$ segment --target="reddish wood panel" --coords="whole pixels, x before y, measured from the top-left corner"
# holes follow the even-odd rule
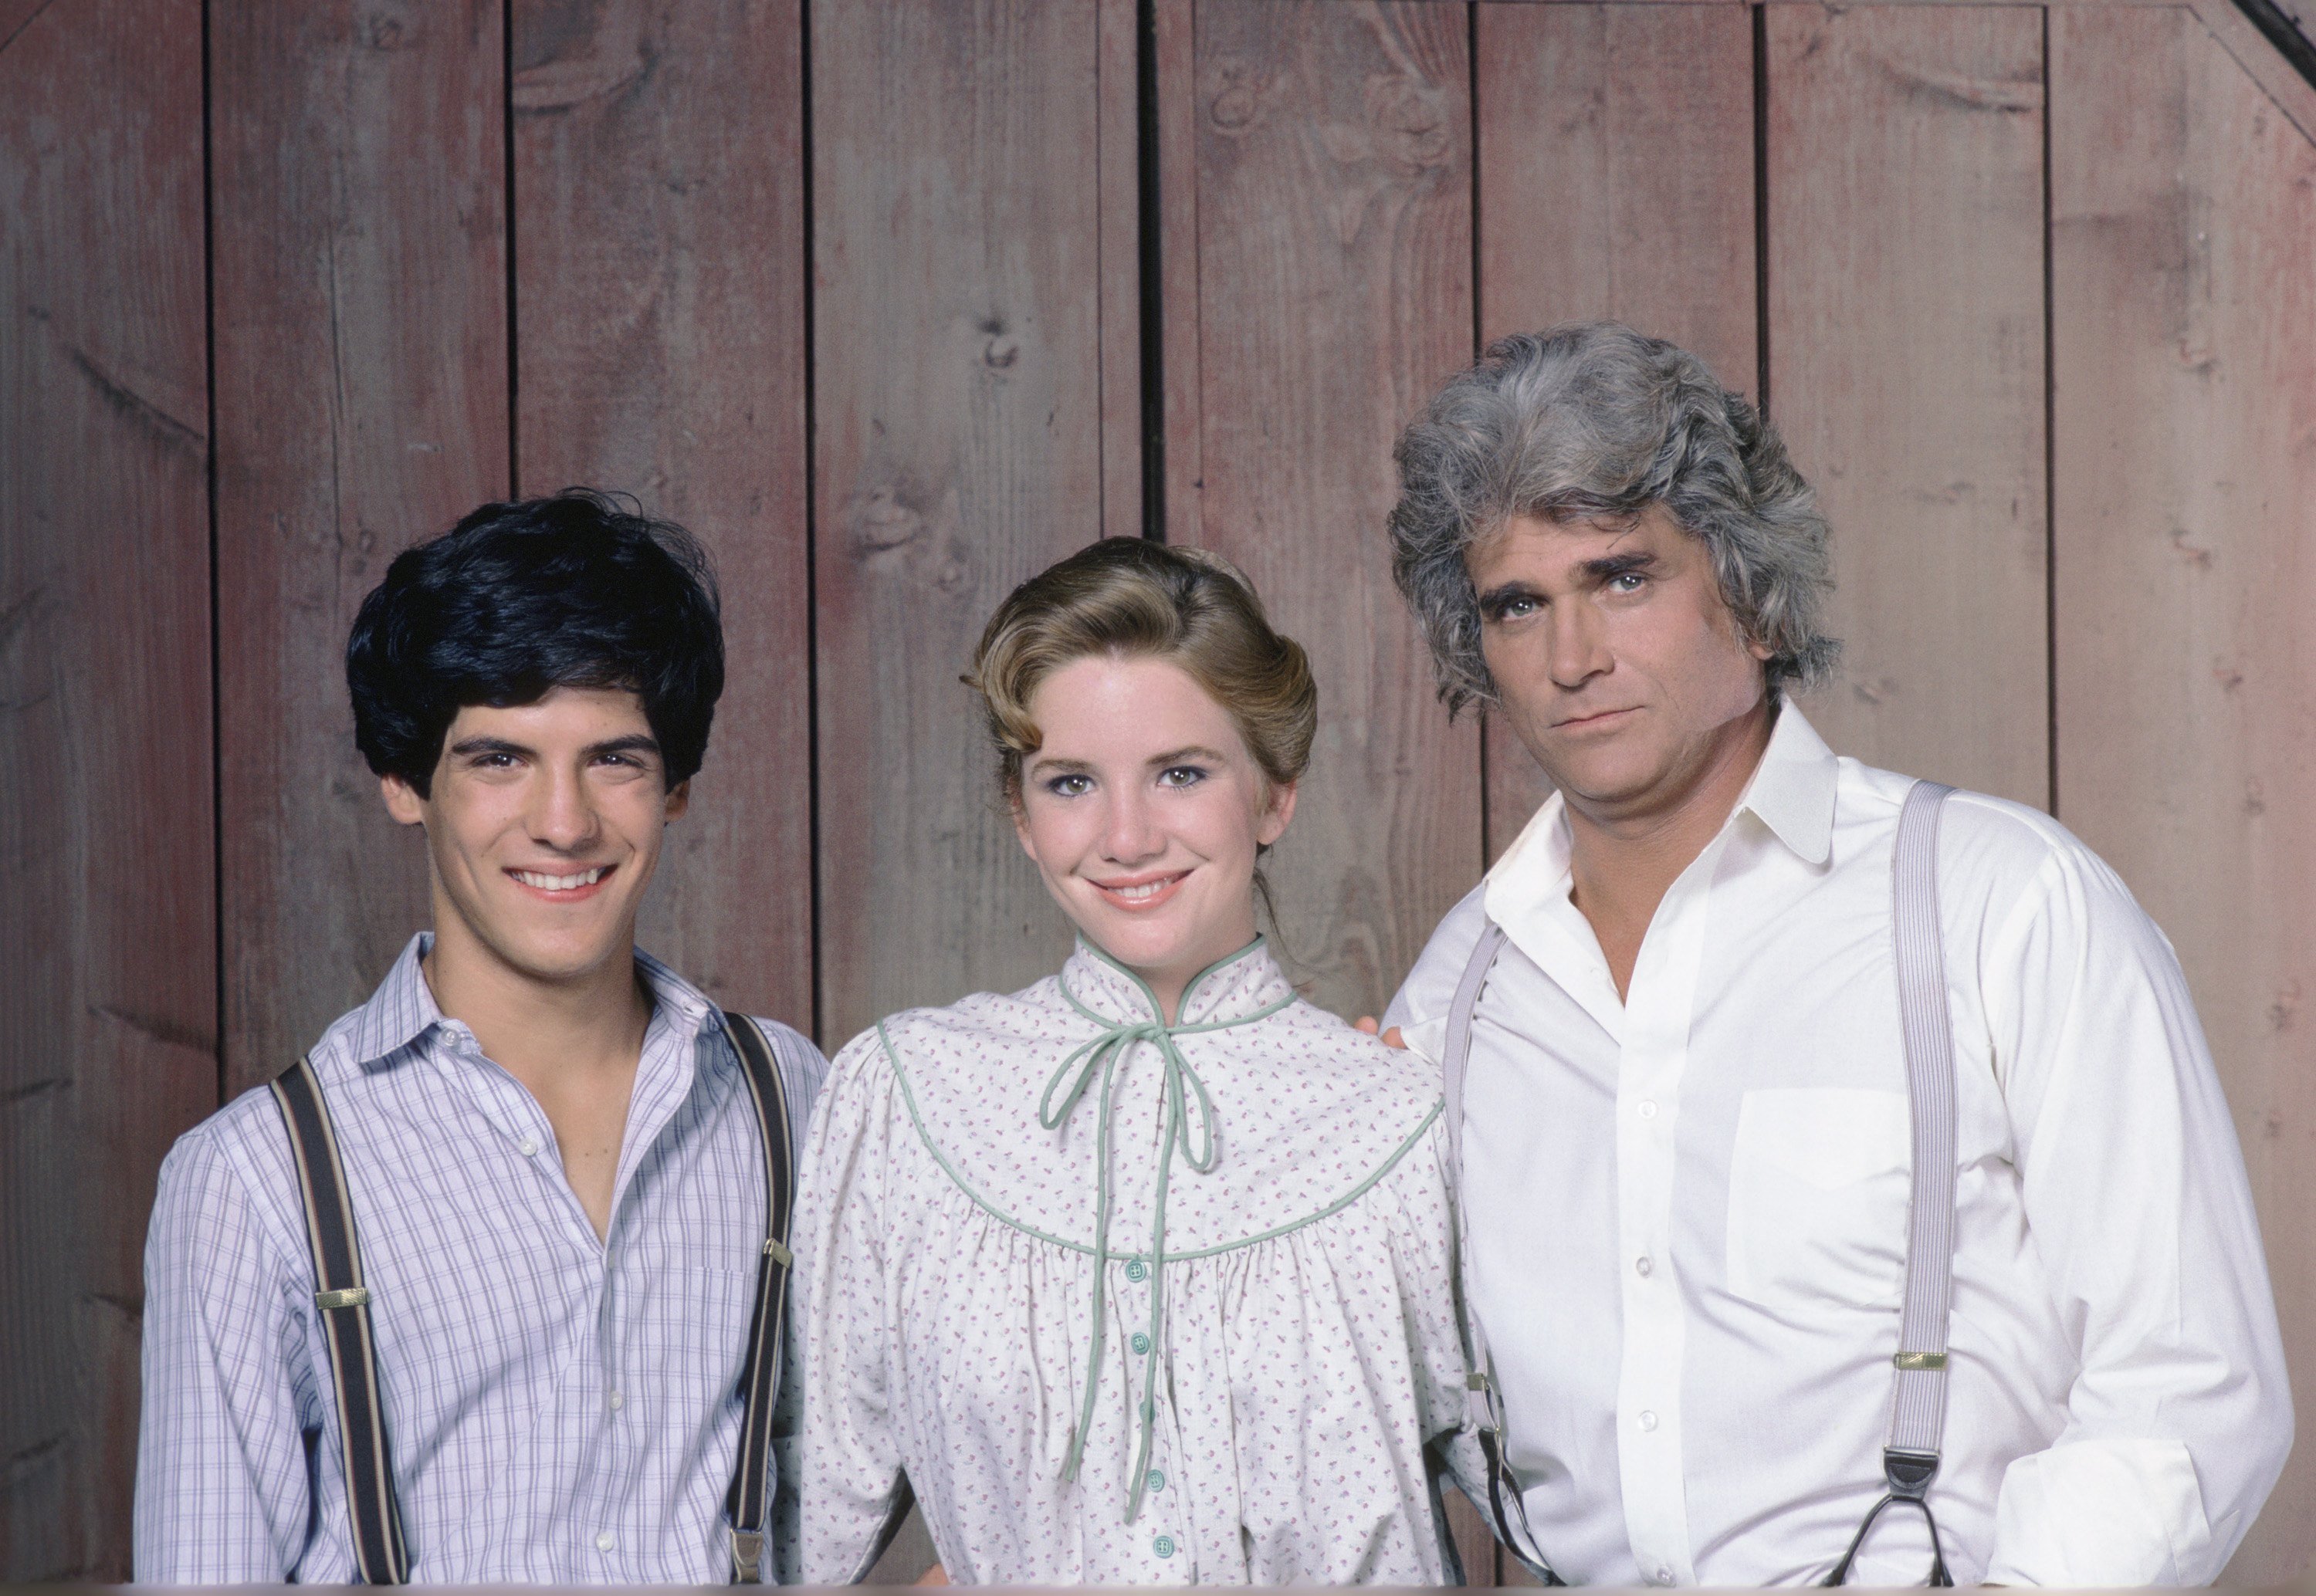
[[[394,554],[509,491],[502,9],[495,0],[279,5],[258,0],[214,0],[210,7],[217,431],[217,545],[227,1088],[236,1092],[279,1072],[342,1011],[367,997],[409,935],[428,923],[427,869],[421,840],[391,824],[353,744],[342,664],[348,625]]]
[[[1208,0],[1195,11],[1196,297],[1183,306],[1169,277],[1170,314],[1197,316],[1199,365],[1167,379],[1195,386],[1201,477],[1194,537],[1246,569],[1281,628],[1309,650],[1321,687],[1321,725],[1296,820],[1271,864],[1287,961],[1319,1004],[1346,1013],[1378,1012],[1445,911],[1471,884],[1482,862],[1477,731],[1450,724],[1434,700],[1424,649],[1391,583],[1384,519],[1397,495],[1391,446],[1409,416],[1472,353],[1470,67],[1465,11],[1421,4],[1373,6]]]
[[[1152,529],[1171,542],[1198,543],[1203,483],[1198,384],[1201,343],[1198,163],[1199,98],[1196,86],[1194,0],[1153,0],[1160,281],[1151,288],[1161,296],[1162,436],[1164,528]]]
[[[824,1030],[832,1045],[901,1006],[949,1001],[975,988],[1011,989],[1058,967],[1070,935],[1011,834],[970,693],[958,682],[989,614],[1015,584],[1103,531],[1102,241],[1100,16],[1097,7],[885,0],[815,7],[811,14],[815,175],[816,537]]]
[[[1100,264],[1100,372],[1102,429],[1100,448],[1102,530],[1105,536],[1144,536],[1144,511],[1141,333],[1142,330],[1139,194],[1140,177],[1136,0],[1097,0],[1097,220]]]
[[[2181,953],[2234,1114],[2258,1198],[2299,1411],[2316,1409],[2316,1263],[2305,1221],[2316,1194],[2316,858],[2307,841],[2316,820],[2316,651],[2307,622],[2316,594],[2316,149],[2187,12],[2053,13],[2051,37],[2058,793],[2060,816],[2116,867]],[[2301,1448],[2228,1574],[2229,1583],[2267,1584],[2299,1578],[2316,1555],[2316,1458]]]
[[[138,1408],[142,1247],[157,1166],[172,1139],[217,1104],[205,350],[203,319],[200,13],[197,0],[107,0],[0,21],[0,753],[9,783],[0,807],[0,917],[10,947],[0,978],[0,1579],[125,1579]]]
[[[1804,706],[1837,749],[1874,763],[2040,805],[2048,802],[2042,18],[2030,9],[1937,5],[1840,8],[1781,4],[1767,8],[1769,403],[1801,471],[1816,485],[1834,528],[1833,630],[1847,644],[1840,677]]]
[[[1475,13],[1479,292],[1483,341],[1564,322],[1611,317],[1699,354],[1729,387],[1753,393],[1758,373],[1753,50],[1750,13],[1740,6],[1624,4],[1479,5]],[[1487,724],[1488,841],[1492,858],[1511,841],[1550,789],[1541,771],[1505,725]]]
[[[639,938],[721,1002],[811,1027],[813,1001],[809,561],[807,549],[802,37],[798,2],[673,4],[668,0],[519,0],[512,12],[518,464],[526,496],[579,483],[625,492],[696,534],[715,556],[724,598],[727,684],[690,811],[673,829],[639,927]]]

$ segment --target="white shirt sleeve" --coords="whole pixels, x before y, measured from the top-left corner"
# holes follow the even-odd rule
[[[179,1140],[163,1166],[146,1255],[142,1354],[143,1392],[134,1506],[134,1575],[139,1583],[279,1583],[297,1574],[309,1527],[309,1483],[303,1434],[319,1417],[303,1412],[298,1389],[314,1386],[295,1295],[302,1288],[263,1230],[241,1176],[205,1130]]]
[[[2218,1575],[2271,1489],[2291,1445],[2293,1415],[2275,1310],[2240,1148],[2180,967],[2169,944],[2109,868],[2077,844],[2055,848],[1987,945],[1981,979],[1998,1075],[2009,1111],[2031,1242],[2080,1361],[2062,1431],[2047,1450],[2014,1459],[2000,1482],[1990,1583],[2084,1587],[2207,1583]]]
[[[884,1206],[895,1081],[873,1029],[842,1051],[832,1068],[801,1165],[794,1246],[798,1314],[793,1322],[791,1436],[781,1446],[778,1564],[783,1578],[817,1585],[852,1583],[866,1574],[903,1509],[900,1449],[888,1403]]]

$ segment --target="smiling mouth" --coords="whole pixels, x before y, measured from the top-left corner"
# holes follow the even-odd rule
[[[1111,882],[1090,882],[1105,899],[1117,906],[1132,910],[1145,910],[1155,907],[1171,898],[1190,872],[1185,871],[1137,880]]]
[[[557,873],[510,868],[505,873],[521,884],[546,897],[563,901],[570,901],[589,896],[616,869],[616,865],[600,865],[568,873]]]

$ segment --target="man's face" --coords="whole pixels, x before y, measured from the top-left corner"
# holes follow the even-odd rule
[[[1572,803],[1604,821],[1675,807],[1765,696],[1764,647],[1747,642],[1724,601],[1703,542],[1683,531],[1661,506],[1653,505],[1628,521],[1557,521],[1522,516],[1466,551],[1465,560],[1480,600],[1483,651],[1511,728]]]
[[[450,725],[425,799],[396,776],[381,778],[386,802],[397,821],[423,826],[432,867],[438,948],[476,944],[484,956],[530,980],[574,980],[630,953],[637,911],[661,849],[664,824],[683,813],[686,789],[667,789],[664,759],[637,695],[626,690],[557,687],[535,704],[504,708],[466,706]]]

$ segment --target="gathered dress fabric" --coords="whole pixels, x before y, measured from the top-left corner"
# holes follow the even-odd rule
[[[912,1490],[952,1581],[1011,1583],[1442,1583],[1448,1571],[1436,1511],[1436,1471],[1479,1481],[1477,1450],[1465,1429],[1465,1358],[1452,1281],[1450,1209],[1437,1069],[1301,1001],[1260,939],[1190,982],[1172,1026],[1140,980],[1082,941],[1060,974],[1020,992],[897,1015],[856,1040],[836,1059],[802,1166],[795,1235],[797,1298],[782,1418],[779,1554],[784,1577],[833,1584],[865,1574]]]

